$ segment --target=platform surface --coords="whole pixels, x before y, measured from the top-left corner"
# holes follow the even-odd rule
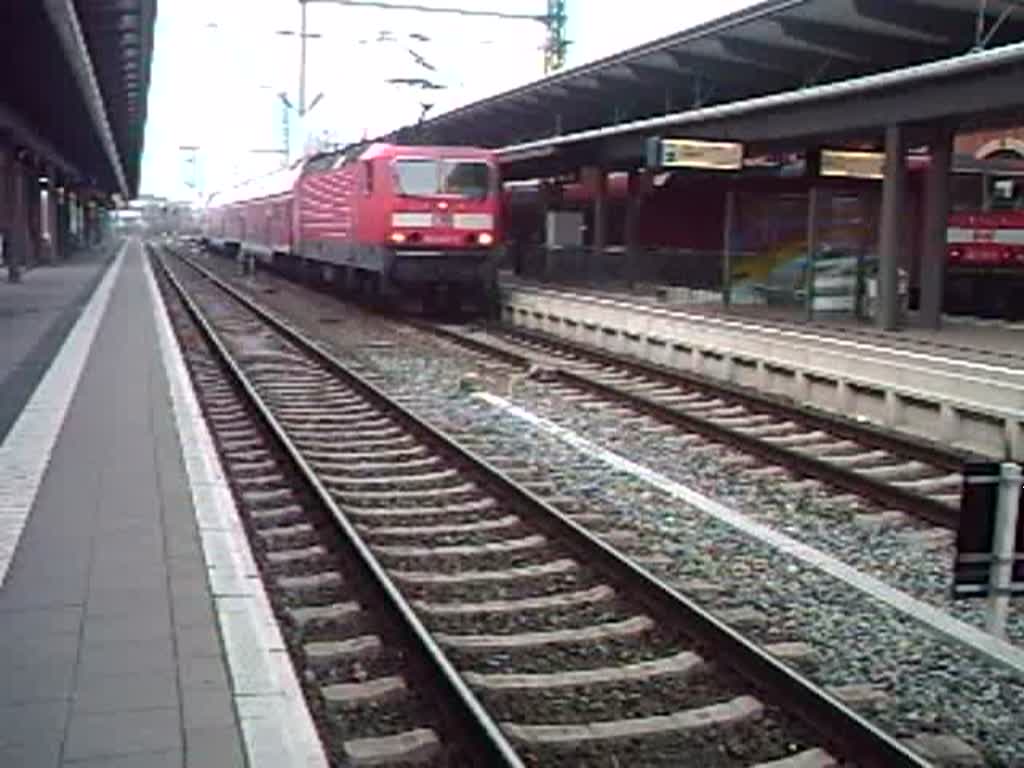
[[[882,331],[868,321],[857,320],[847,313],[818,313],[813,322],[808,323],[801,307],[737,304],[727,309],[719,302],[676,304],[660,301],[652,286],[639,286],[634,291],[620,286],[585,286],[541,282],[516,276],[509,272],[502,272],[501,283],[507,286],[560,291],[592,296],[680,313],[759,324],[764,326],[803,330],[827,338],[855,339],[903,350],[922,352],[933,351],[957,356],[966,361],[973,361],[1024,369],[1024,323],[1014,323],[955,316],[944,316],[942,329],[922,328],[915,313],[911,313],[902,329],[894,332]]]
[[[9,559],[6,577],[0,572],[0,762],[4,768],[187,766],[221,768],[245,765],[244,748],[187,482],[140,246],[132,244],[110,268],[109,303],[100,311],[96,332],[20,536],[16,524],[19,477],[3,479],[4,463],[17,465],[17,451],[48,450],[45,439],[22,439],[16,446],[0,445],[0,559]],[[0,286],[0,308],[37,305],[60,316],[96,280],[96,264],[73,275],[71,266],[51,271],[67,282],[51,281],[44,271],[30,272],[22,286]],[[1,349],[21,351],[0,356],[0,377],[13,375],[53,326],[10,317],[0,320]]]

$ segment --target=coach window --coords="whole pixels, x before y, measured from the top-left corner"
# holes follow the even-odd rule
[[[364,191],[366,196],[371,196],[373,193],[374,183],[373,168],[372,161],[366,161],[364,164],[365,171],[364,178]]]

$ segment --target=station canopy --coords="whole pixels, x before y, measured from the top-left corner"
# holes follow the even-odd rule
[[[129,187],[137,191],[146,115],[156,10],[156,0],[74,0],[114,138],[122,160]]]
[[[156,0],[7,0],[0,9],[0,137],[31,150],[33,154],[84,185],[132,197],[138,187],[153,46]]]
[[[989,49],[1024,40],[1024,0],[769,0],[716,20],[543,79],[398,130],[388,138],[400,142],[467,144],[500,147],[770,94],[788,92],[958,56],[982,48]]]

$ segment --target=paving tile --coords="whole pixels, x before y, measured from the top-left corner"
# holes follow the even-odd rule
[[[67,735],[64,753],[65,761],[148,752],[172,751],[181,748],[181,733],[178,709],[153,709],[128,712],[104,713],[73,713]]]
[[[34,742],[54,735],[63,736],[69,704],[66,700],[44,700],[0,707],[0,749]]]
[[[213,626],[215,622],[212,597],[204,600],[182,600],[174,607],[173,622],[176,629],[182,629],[194,626]]]
[[[237,726],[231,726],[191,729],[186,730],[186,768],[206,768],[211,765],[220,768],[241,768],[245,765],[243,756],[241,735]]]
[[[51,699],[68,698],[73,688],[75,667],[74,660],[62,660],[55,663],[38,664],[27,666],[7,666],[0,658],[0,705],[43,699]]]
[[[219,635],[212,625],[198,625],[180,629],[175,632],[177,644],[177,653],[180,658],[184,658],[208,656],[221,656],[224,652]]]
[[[137,588],[143,586],[154,589],[159,585],[166,587],[167,571],[166,564],[162,561],[163,554],[162,550],[158,552],[134,555],[127,557],[110,557],[99,552],[96,557],[103,558],[102,564],[98,564],[90,571],[90,589],[115,587],[128,583]]]
[[[62,762],[62,768],[182,768],[184,761],[183,754],[179,749],[156,752],[138,752],[122,756],[106,756],[95,759],[91,759],[68,761]],[[218,768],[214,764],[210,764],[210,768]]]
[[[205,575],[206,571],[206,565],[204,559],[196,552],[180,552],[175,554],[171,554],[167,557],[166,562],[168,573],[172,580],[178,577],[193,577],[199,575]]]
[[[58,610],[64,608],[82,609],[86,602],[86,595],[84,590],[76,597],[69,599],[61,596],[32,594],[30,590],[15,590],[12,585],[12,580],[9,574],[4,583],[4,589],[0,591],[0,623],[6,623],[8,616],[29,611]]]
[[[19,559],[29,559],[20,557],[24,547],[24,539],[22,545],[12,562],[4,583],[4,594],[0,596],[0,611],[15,611],[28,609],[53,608],[64,606],[79,606],[85,604],[87,595],[84,585],[86,572],[84,568],[78,573],[68,576],[60,576],[52,574],[28,573],[18,568]],[[45,558],[60,559],[60,554],[47,552]]]
[[[86,614],[112,615],[118,613],[126,613],[151,604],[167,602],[167,590],[166,585],[154,586],[143,588],[133,584],[129,581],[120,585],[91,590],[86,607]]]
[[[237,721],[233,701],[230,691],[223,689],[186,688],[182,692],[184,725],[186,729],[210,727],[237,726]]]
[[[223,657],[197,657],[181,659],[179,663],[179,680],[183,691],[187,689],[211,689],[230,690],[228,678]]]
[[[197,536],[194,530],[184,530],[180,531],[171,529],[167,531],[165,535],[165,545],[167,553],[173,557],[183,556],[187,557],[196,551],[197,543]]]
[[[176,602],[183,599],[203,599],[208,598],[210,589],[208,580],[205,572],[186,576],[179,576],[171,580],[170,585],[170,590],[172,598]]]
[[[58,768],[60,761],[61,742],[58,738],[50,740],[40,740],[12,747],[0,747],[0,765],[4,768]]]
[[[166,672],[152,672],[137,674],[121,674],[110,676],[95,677],[81,681],[74,693],[73,702],[74,712],[109,712],[178,707],[179,699],[177,681],[173,674]]]
[[[175,664],[172,646],[169,637],[165,640],[156,640],[143,645],[135,645],[128,643],[122,643],[82,648],[78,674],[81,681],[110,675],[137,674],[148,672],[173,671]]]
[[[33,637],[39,634],[55,634],[64,633],[77,634],[80,630],[80,625],[83,615],[83,608],[79,606],[58,606],[54,607],[31,608],[17,611],[0,612],[0,640],[16,636]]]
[[[171,620],[171,608],[168,602],[156,600],[145,601],[141,598],[131,598],[126,602],[118,603],[112,600],[89,605],[85,607],[85,615],[88,620],[112,620],[125,617],[138,618],[143,622],[149,621],[155,624],[168,625]]]
[[[58,663],[62,661],[74,661],[78,654],[79,638],[78,634],[66,633],[39,633],[31,637],[19,631],[8,636],[5,629],[0,629],[0,658],[3,664],[13,666],[27,666],[48,663]]]
[[[155,641],[169,641],[172,632],[168,615],[158,617],[163,620],[157,621],[157,616],[152,613],[130,613],[115,617],[89,617],[85,623],[82,639],[83,648],[90,648],[101,646],[127,644],[150,644]]]

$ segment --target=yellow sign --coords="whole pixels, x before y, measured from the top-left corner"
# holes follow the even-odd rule
[[[820,175],[824,177],[841,177],[871,179],[884,179],[884,154],[875,152],[846,150],[822,150]]]
[[[679,167],[721,170],[742,170],[744,149],[743,144],[734,142],[718,142],[682,139],[662,139],[660,143],[660,166],[667,168]]]

